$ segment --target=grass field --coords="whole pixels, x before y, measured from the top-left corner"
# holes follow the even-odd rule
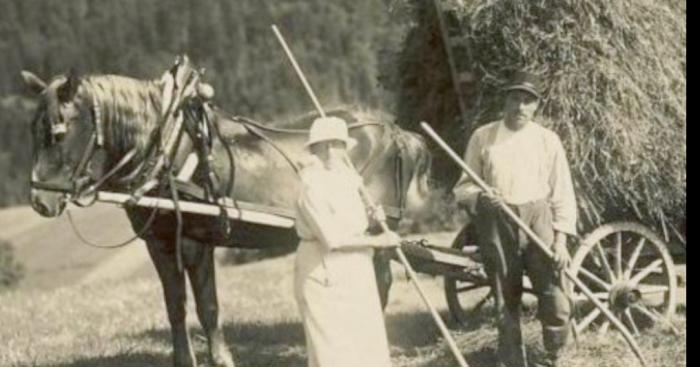
[[[66,286],[54,290],[22,289],[0,294],[0,366],[91,366],[106,367],[129,366],[168,366],[170,362],[170,335],[160,285],[155,277],[126,277],[120,281],[104,280],[82,285]],[[238,366],[305,366],[305,353],[303,333],[292,295],[292,273],[293,259],[292,255],[239,266],[219,267],[217,276],[223,322],[227,341],[234,353]],[[387,322],[392,358],[395,366],[407,367],[432,366],[438,367],[455,365],[432,320],[397,264],[393,264],[395,281],[387,311]],[[613,333],[602,337],[592,334],[584,334],[578,347],[571,346],[564,356],[564,366],[594,366],[599,367],[636,366],[637,362],[623,341]],[[638,340],[651,366],[685,366],[686,342],[685,312],[681,311],[673,321],[684,335],[678,339],[666,329],[658,328],[647,332]],[[468,331],[455,332],[456,339],[471,367],[493,366],[496,332],[487,314],[481,314]],[[188,315],[196,353],[201,363],[205,361],[206,346],[196,318],[190,296]],[[431,298],[448,320],[440,279],[425,276],[421,279]],[[529,349],[537,353],[541,348],[539,325],[529,317],[524,320],[524,333]]]

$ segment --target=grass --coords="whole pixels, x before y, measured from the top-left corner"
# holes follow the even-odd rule
[[[62,366],[66,367],[169,366],[171,349],[169,329],[159,282],[154,278],[131,280],[127,278],[122,282],[107,281],[81,286],[70,286],[52,290],[19,290],[0,294],[0,366]],[[303,333],[292,295],[292,255],[256,263],[232,267],[220,267],[217,276],[225,336],[234,353],[238,366],[305,366],[305,350]],[[395,266],[395,282],[387,312],[387,323],[393,364],[400,367],[454,366],[454,362],[427,312],[399,267]],[[564,365],[576,367],[588,366],[605,367],[638,365],[622,340],[612,335],[600,337],[585,333],[578,348],[571,347],[565,354]],[[681,340],[661,328],[649,331],[638,341],[652,366],[685,366],[685,316],[682,312],[675,321],[684,334]],[[453,332],[471,367],[493,366],[496,332],[487,315],[480,315],[468,331]],[[200,363],[205,361],[206,345],[195,315],[193,303],[190,296],[188,307],[188,321],[193,337],[194,348]],[[422,280],[429,297],[448,320],[441,280],[423,275]],[[524,322],[524,333],[528,346],[536,353],[541,350],[539,325],[529,316]]]

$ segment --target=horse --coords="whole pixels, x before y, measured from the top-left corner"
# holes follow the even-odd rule
[[[78,75],[73,72],[56,76],[46,82],[30,72],[22,71],[22,78],[39,101],[31,124],[33,150],[31,204],[34,210],[44,217],[57,217],[63,212],[68,198],[65,193],[42,189],[40,184],[56,184],[63,187],[75,187],[77,180],[97,181],[111,170],[119,171],[101,184],[101,189],[125,192],[133,189],[128,178],[145,159],[150,141],[159,124],[162,110],[163,86],[161,80],[144,80],[114,75]],[[186,276],[189,277],[196,304],[196,312],[208,342],[208,356],[214,366],[234,366],[233,357],[225,342],[219,319],[213,251],[216,246],[259,248],[276,245],[297,246],[298,239],[292,230],[233,220],[228,235],[222,228],[220,217],[182,213],[181,268],[177,264],[174,229],[179,223],[174,212],[127,205],[125,209],[134,231],[144,240],[163,287],[166,308],[171,329],[174,366],[197,366],[186,326]],[[291,211],[296,200],[299,183],[294,163],[303,162],[308,155],[303,146],[308,133],[305,129],[316,115],[309,113],[281,128],[264,125],[245,118],[233,117],[214,106],[211,118],[220,131],[220,139],[213,139],[210,167],[220,179],[228,198]],[[427,199],[431,157],[423,139],[417,134],[405,131],[365,111],[341,108],[328,113],[348,120],[350,133],[359,143],[348,153],[375,199],[384,206],[399,208],[399,215],[388,213],[390,226],[396,226],[401,212],[419,211]],[[388,270],[388,257],[377,256],[377,274],[382,298],[385,302],[391,280]],[[185,134],[175,152],[172,166],[181,167],[195,143]],[[98,125],[102,131],[102,142],[88,158],[86,152],[94,143],[94,132]],[[206,174],[198,165],[191,181],[204,186]],[[173,197],[169,192],[154,188],[147,195]],[[132,159],[124,163],[122,158],[131,151],[135,152]]]

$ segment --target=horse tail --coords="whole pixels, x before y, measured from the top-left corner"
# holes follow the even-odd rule
[[[432,155],[423,137],[416,133],[403,130],[399,130],[399,132],[396,136],[396,142],[400,149],[401,158],[403,167],[401,175],[404,179],[403,189],[405,194],[405,208],[409,215],[422,212],[430,200],[433,193],[430,179],[432,167]]]

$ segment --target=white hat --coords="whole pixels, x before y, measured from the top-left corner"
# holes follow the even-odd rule
[[[351,149],[357,142],[356,140],[348,136],[348,132],[347,123],[342,119],[337,117],[329,116],[327,117],[320,117],[314,120],[309,133],[309,138],[305,146],[307,148],[313,144],[325,141],[334,140],[339,140],[345,142],[347,149]]]

